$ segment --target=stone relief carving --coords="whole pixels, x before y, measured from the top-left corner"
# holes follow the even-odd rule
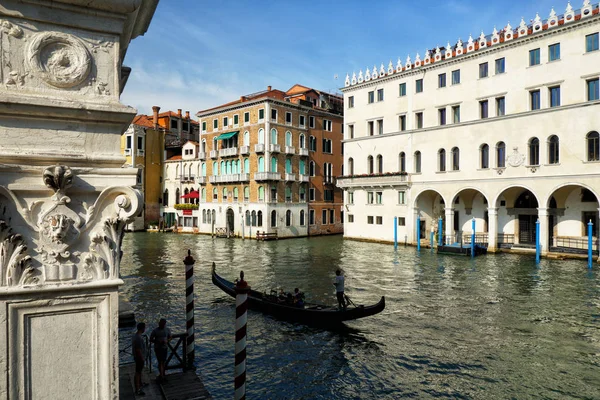
[[[26,254],[27,248],[21,235],[12,233],[12,230],[4,220],[0,220],[0,287],[5,286],[21,286],[34,284],[38,283],[38,278],[35,269],[31,266],[32,262],[32,258]]]
[[[16,38],[21,38],[23,35],[23,30],[18,26],[8,21],[4,20],[0,20],[0,31],[9,35]]]
[[[49,85],[60,88],[71,88],[80,84],[86,80],[90,72],[92,62],[90,53],[82,41],[74,36],[69,34],[58,32],[45,32],[36,34],[31,41],[27,52],[29,64],[33,72]]]
[[[23,73],[23,74],[18,71],[13,71],[9,72],[8,76],[4,82],[7,87],[13,86],[15,87],[17,86],[22,87],[25,83],[25,78],[30,74],[28,73]]]
[[[518,147],[514,147],[513,149],[513,153],[507,157],[507,162],[510,166],[515,167],[521,166],[524,163],[526,156],[518,152]]]

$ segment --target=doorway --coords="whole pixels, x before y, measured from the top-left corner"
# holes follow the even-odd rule
[[[235,227],[234,220],[234,211],[230,208],[227,209],[226,217],[227,225],[226,224],[228,234],[232,234],[234,231],[234,225]]]
[[[535,244],[536,234],[536,227],[537,215],[519,215],[519,244]]]

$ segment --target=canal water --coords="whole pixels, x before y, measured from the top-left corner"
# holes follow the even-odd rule
[[[335,269],[339,267],[345,271],[347,293],[356,304],[371,304],[386,296],[386,309],[379,315],[348,323],[342,332],[333,332],[284,322],[250,311],[248,317],[247,398],[252,399],[382,399],[415,398],[500,399],[600,399],[600,278],[597,265],[592,272],[582,260],[544,260],[536,267],[533,256],[491,255],[473,259],[455,256],[438,256],[430,251],[401,246],[395,252],[393,246],[344,240],[339,236],[261,242],[237,239],[213,239],[207,236],[148,233],[127,233],[124,240],[121,274],[125,283],[121,291],[134,306],[138,321],[147,321],[151,330],[161,316],[167,317],[173,332],[185,332],[185,275],[182,261],[189,247],[196,259],[196,364],[205,384],[216,400],[233,398],[234,336],[234,301],[211,283],[210,266],[214,260],[219,274],[233,281],[243,268],[250,286],[261,291],[279,287],[290,291],[296,286],[306,293],[308,301],[336,302],[332,283]]]

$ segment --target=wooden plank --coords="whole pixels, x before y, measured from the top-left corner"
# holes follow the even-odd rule
[[[167,375],[167,382],[161,383],[160,386],[165,399],[168,400],[208,400],[212,398],[200,379],[193,371],[186,372]]]
[[[135,364],[126,364],[119,367],[119,396],[120,400],[133,400],[137,399],[154,400],[164,400],[164,398],[160,386],[157,384],[153,373],[150,373],[147,367],[144,370],[142,374],[142,382],[148,384],[142,388],[146,396],[136,396],[134,393],[134,386]]]

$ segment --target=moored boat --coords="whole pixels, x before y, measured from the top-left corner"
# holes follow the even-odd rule
[[[343,310],[338,310],[338,307],[305,302],[304,307],[299,307],[295,305],[278,299],[277,295],[264,293],[253,290],[248,291],[248,308],[272,315],[277,318],[289,321],[312,325],[325,326],[338,325],[345,321],[349,321],[374,315],[383,311],[385,307],[385,298],[383,295],[379,302],[373,305],[366,306],[362,305],[354,306],[349,306]],[[236,297],[235,288],[235,283],[227,280],[217,274],[215,270],[215,265],[213,262],[212,273],[212,282],[223,291],[233,297]]]

